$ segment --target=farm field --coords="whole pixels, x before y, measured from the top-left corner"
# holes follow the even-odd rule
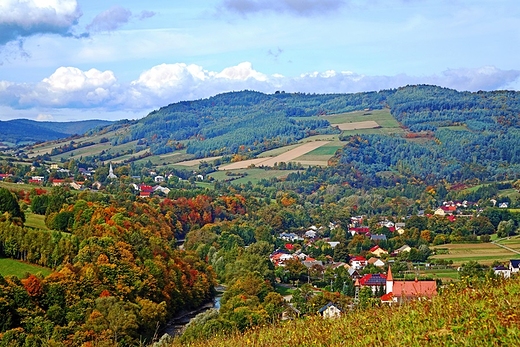
[[[404,133],[396,119],[391,114],[389,109],[381,109],[383,110],[361,111],[357,111],[326,116],[322,117],[327,120],[333,125],[338,125],[341,130],[343,130],[343,135],[370,134],[381,134]]]
[[[464,244],[448,244],[432,247],[433,250],[438,249],[446,249],[449,253],[435,255],[430,258],[435,259],[439,259],[452,260],[454,266],[459,266],[463,263],[471,261],[476,261],[485,265],[490,265],[495,261],[497,261],[505,263],[514,258],[520,258],[520,254],[512,252],[492,243],[466,243]],[[520,250],[520,239],[517,239],[516,242],[506,246],[515,249],[516,246]]]
[[[369,120],[371,121],[352,122],[346,123],[342,123],[338,125],[338,128],[343,131],[347,130],[351,130],[370,129],[379,128],[380,126],[377,122],[373,121]]]
[[[256,166],[260,165],[264,166],[268,166],[272,167],[275,163],[296,161],[293,160],[301,156],[329,143],[329,141],[316,141],[312,142],[307,142],[278,155],[274,157],[263,158],[259,158],[233,163],[220,167],[220,170],[245,169],[253,164]]]
[[[8,258],[0,258],[0,275],[4,276],[15,276],[19,278],[25,278],[27,273],[31,274],[35,274],[40,273],[45,276],[46,276],[52,273],[51,269],[30,264],[26,263],[16,260]]]

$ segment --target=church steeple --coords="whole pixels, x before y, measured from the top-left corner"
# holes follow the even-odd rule
[[[393,281],[394,283],[393,276],[391,271],[391,267],[389,266],[387,275],[386,280],[386,294],[393,292]]]
[[[112,165],[110,162],[109,171],[108,178],[112,179],[116,179],[118,177],[114,174]]]

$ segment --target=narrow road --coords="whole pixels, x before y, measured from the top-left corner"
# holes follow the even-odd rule
[[[494,244],[507,250],[517,254],[520,254],[520,251],[516,250],[504,245],[497,243],[497,241],[503,240],[508,238],[501,238],[503,239],[498,239],[492,242],[492,244]]]

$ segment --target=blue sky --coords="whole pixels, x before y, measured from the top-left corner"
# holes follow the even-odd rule
[[[0,120],[19,118],[62,121],[86,119],[132,119],[144,117],[150,111],[177,101],[205,98],[223,92],[248,89],[271,93],[277,91],[317,93],[358,92],[394,88],[405,85],[423,83],[470,91],[505,89],[520,90],[520,2],[516,0],[201,0],[194,1],[37,0],[0,0]]]

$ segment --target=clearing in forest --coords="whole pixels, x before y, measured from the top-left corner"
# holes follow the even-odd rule
[[[233,163],[220,167],[220,170],[225,170],[240,169],[247,168],[253,164],[256,166],[266,166],[273,167],[275,163],[290,162],[299,157],[329,143],[331,141],[316,141],[314,142],[308,142],[303,144],[284,153],[278,155],[274,157],[264,158],[257,158]]]
[[[343,131],[353,130],[368,129],[374,129],[382,127],[375,121],[371,120],[367,121],[355,122],[337,124],[338,128]]]

